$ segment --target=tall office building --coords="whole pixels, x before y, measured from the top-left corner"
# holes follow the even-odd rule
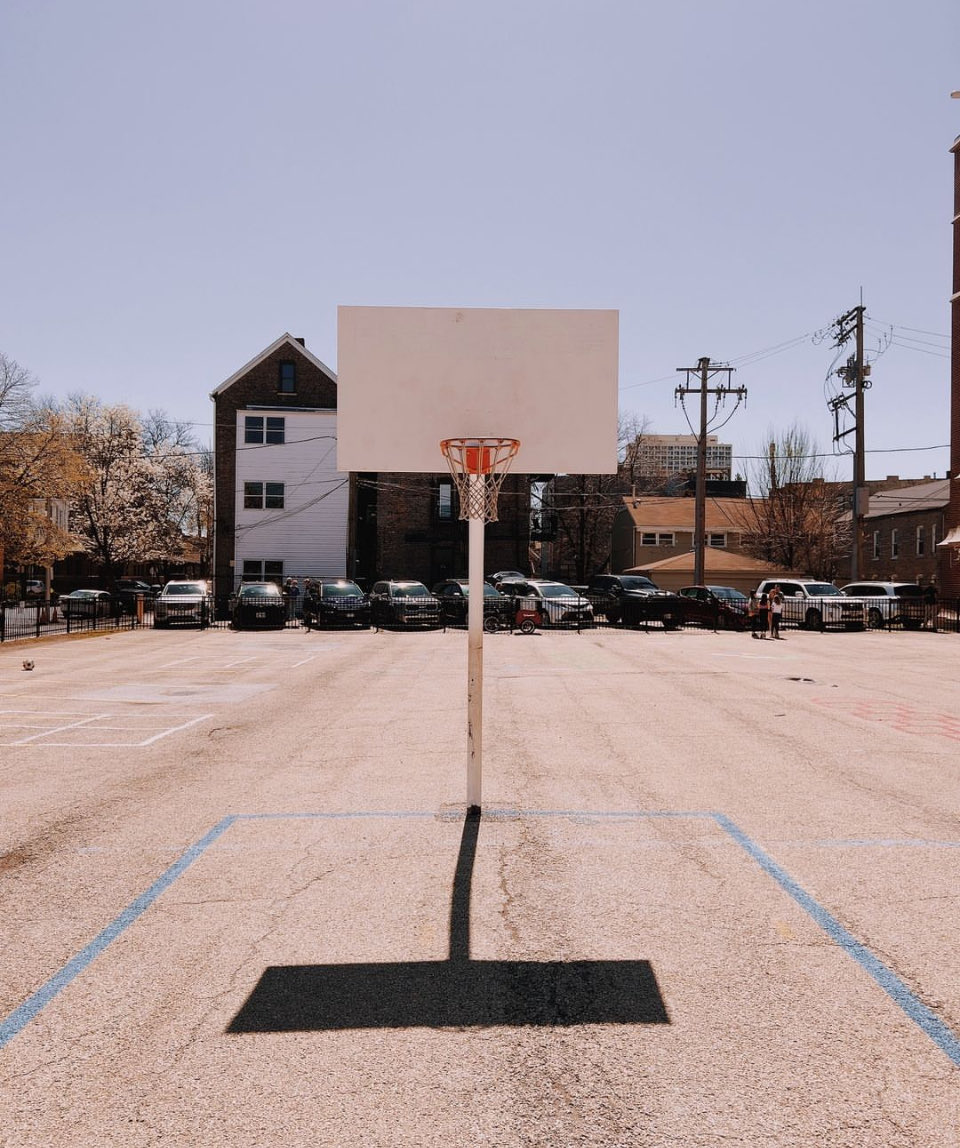
[[[636,472],[639,476],[657,478],[689,473],[697,469],[697,435],[669,435],[643,434],[636,442]],[[707,479],[729,481],[732,476],[732,445],[718,442],[717,437],[708,435],[706,451]]]

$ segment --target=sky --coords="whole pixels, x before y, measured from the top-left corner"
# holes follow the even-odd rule
[[[852,458],[833,455],[835,370],[853,349],[833,347],[832,323],[863,301],[872,384],[865,398],[866,476],[942,477],[949,465],[949,298],[952,290],[953,142],[960,132],[960,5],[954,0],[806,0],[800,5],[757,0],[483,0],[164,0],[5,0],[0,11],[0,153],[5,171],[0,229],[0,350],[34,373],[45,396],[82,392],[193,423],[200,441],[212,440],[212,390],[287,330],[335,370],[337,305],[617,309],[620,317],[620,410],[658,434],[690,433],[674,391],[702,356],[736,368],[729,381],[747,389],[746,405],[724,404],[709,429],[734,447],[734,470],[747,474],[770,439],[798,422],[819,447],[829,477],[852,477]]]

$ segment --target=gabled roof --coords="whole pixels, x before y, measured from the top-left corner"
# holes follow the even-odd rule
[[[744,554],[714,547],[704,547],[704,564],[705,574],[751,573],[760,576],[776,576],[797,578],[801,576],[776,565],[753,558]],[[688,550],[659,561],[636,566],[623,573],[643,573],[675,571],[693,572],[695,565],[695,555],[693,550]]]
[[[656,496],[624,496],[623,501],[636,530],[655,530],[692,531],[695,523],[695,498]],[[756,529],[756,515],[753,509],[754,501],[749,499],[707,498],[705,504],[706,529],[715,531],[726,530],[749,532]]]
[[[949,503],[950,479],[942,479],[871,494],[866,518],[942,509]]]
[[[313,354],[301,343],[288,332],[286,332],[232,375],[215,389],[211,394],[211,399],[222,393],[260,363],[282,348],[286,344],[291,351],[303,357],[314,366],[320,370],[333,382],[337,382],[336,374]]]

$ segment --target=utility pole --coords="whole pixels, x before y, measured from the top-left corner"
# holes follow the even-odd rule
[[[675,396],[683,403],[684,395],[696,393],[700,396],[700,412],[699,433],[697,437],[697,459],[694,540],[694,553],[695,557],[694,582],[698,585],[705,584],[705,540],[706,470],[708,415],[708,395],[715,395],[717,409],[728,395],[735,395],[738,404],[746,398],[746,388],[730,388],[729,377],[734,368],[716,365],[712,367],[710,357],[701,357],[696,367],[676,369],[687,374],[687,384],[676,387]],[[727,376],[727,385],[709,386],[710,379],[724,372]],[[699,384],[695,387],[690,385],[690,376],[699,376]]]
[[[853,469],[851,581],[860,581],[862,573],[863,520],[868,508],[869,497],[865,482],[865,447],[864,392],[869,386],[870,365],[864,363],[864,325],[865,307],[861,304],[839,317],[833,325],[836,331],[834,346],[840,348],[854,336],[856,350],[836,372],[844,389],[828,402],[835,419],[834,443],[841,442],[848,434],[854,433]],[[840,429],[840,411],[851,414],[849,403],[853,397],[853,425]]]

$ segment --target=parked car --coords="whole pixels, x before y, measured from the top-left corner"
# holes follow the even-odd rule
[[[446,624],[466,625],[468,621],[469,593],[469,579],[445,579],[433,587],[433,593],[439,600],[442,621]],[[511,599],[498,592],[489,582],[485,582],[483,590],[483,612],[484,628],[493,630],[507,624],[515,616],[515,608]]]
[[[924,590],[918,583],[867,581],[848,584],[840,588],[845,595],[863,600],[865,608],[865,620],[868,627],[880,628],[886,625],[900,625],[908,629],[920,629],[924,620]]]
[[[378,626],[413,626],[436,627],[440,622],[440,603],[422,582],[410,580],[389,580],[376,582],[370,592],[372,622]]]
[[[139,579],[133,578],[118,578],[115,583],[116,590],[122,593],[133,594],[142,594],[147,598],[151,599],[155,598],[162,588],[159,584],[151,584]]]
[[[761,581],[756,591],[757,597],[770,592],[774,586],[778,586],[784,598],[782,620],[811,629],[821,629],[831,626],[841,626],[847,629],[863,629],[865,616],[864,604],[860,601],[850,599],[831,583],[817,581],[810,579],[793,579],[785,580],[770,578]]]
[[[174,580],[166,583],[154,603],[154,628],[165,628],[174,623],[198,625],[202,628],[207,626],[212,617],[212,602],[206,582],[199,580],[184,581]]]
[[[685,599],[685,622],[713,626],[717,628],[741,630],[746,629],[748,596],[733,587],[713,585],[685,586],[678,591],[679,595]]]
[[[31,579],[25,583],[25,596],[29,599],[41,599],[45,597],[46,593],[46,589],[45,582],[41,580]]]
[[[61,595],[59,602],[59,608],[66,619],[110,617],[114,610],[113,597],[109,592],[97,589],[78,589],[69,594]]]
[[[686,603],[679,595],[661,589],[648,577],[641,575],[593,575],[581,592],[593,605],[595,613],[602,615],[611,623],[632,626],[644,625],[651,621],[660,622],[665,629],[677,629],[683,622],[686,615]]]
[[[119,578],[114,584],[113,594],[115,599],[119,601],[122,610],[126,613],[132,614],[136,612],[138,599],[142,599],[144,603],[152,608],[152,604],[161,588],[133,578]]]
[[[517,609],[532,609],[537,611],[542,626],[591,626],[594,621],[594,609],[590,601],[568,585],[556,581],[530,578],[523,580],[505,580],[499,583],[497,590],[512,601],[514,613]]]
[[[369,628],[371,621],[371,608],[370,599],[355,582],[345,579],[320,579],[312,581],[304,593],[302,607],[302,619],[305,629],[330,627],[343,628]]]
[[[495,587],[502,581],[506,580],[513,581],[524,581],[528,576],[522,572],[514,570],[500,570],[486,577],[486,582]]]
[[[230,615],[233,626],[237,629],[283,629],[286,623],[288,610],[287,601],[280,588],[275,582],[243,582],[230,600]]]

